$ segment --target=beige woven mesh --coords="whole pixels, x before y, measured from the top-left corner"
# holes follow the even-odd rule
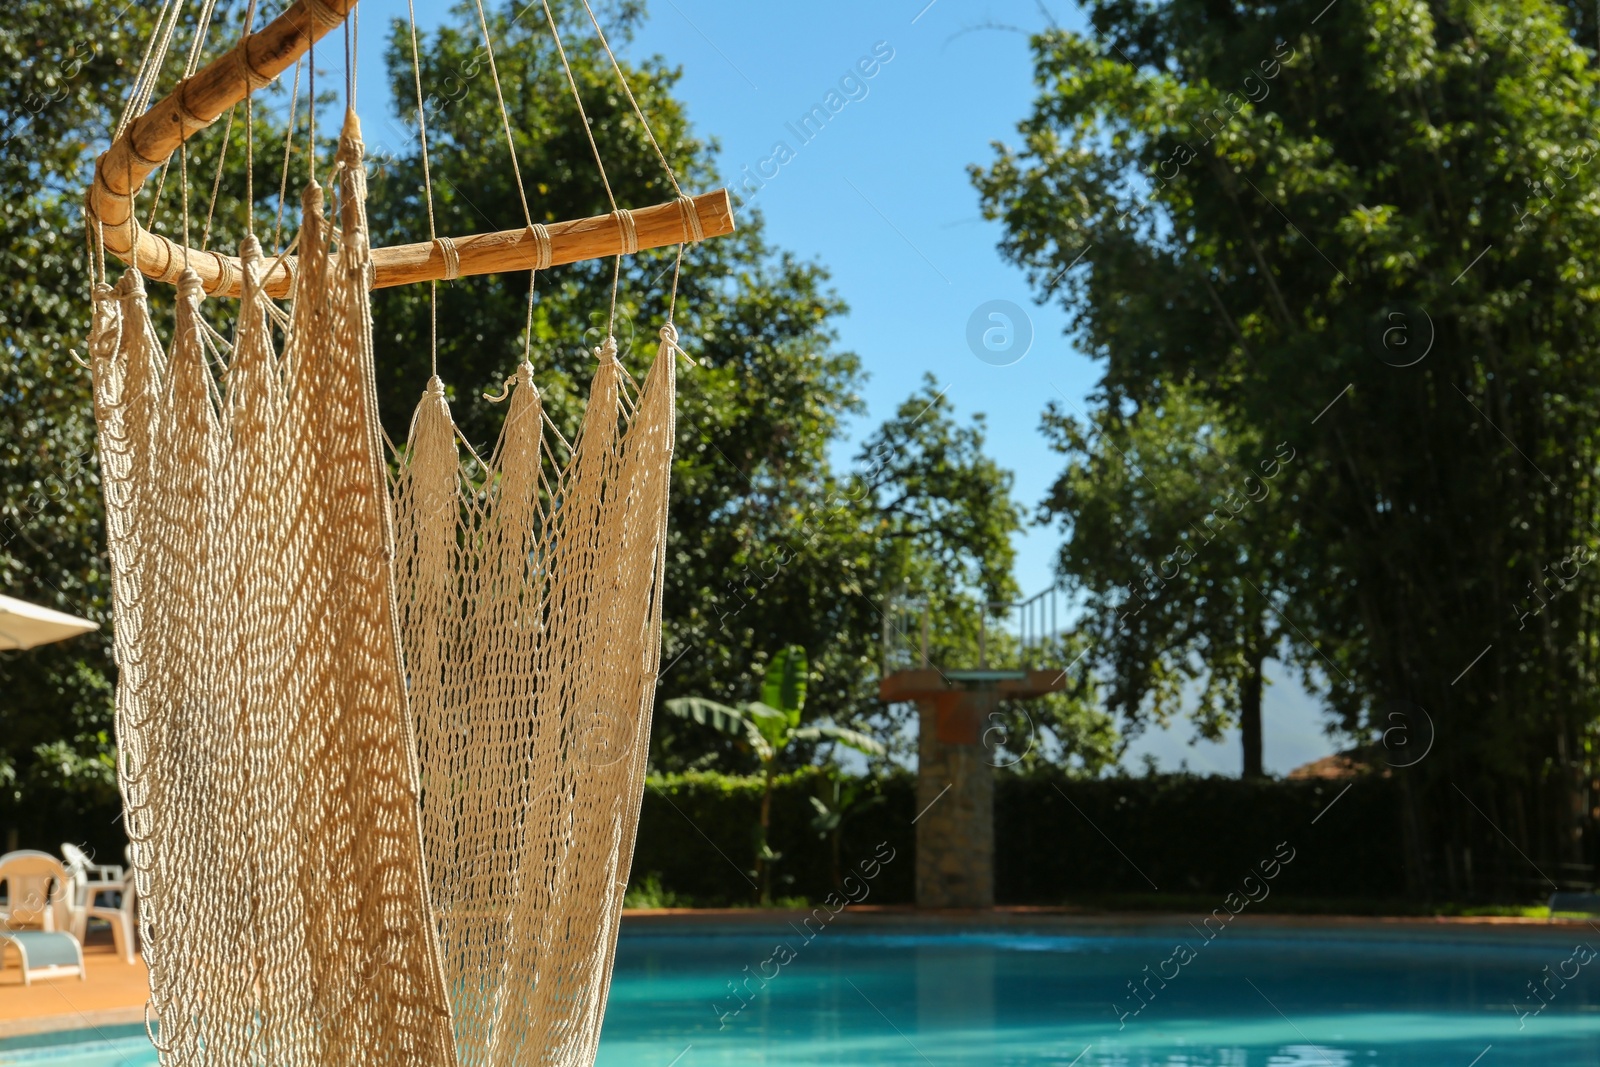
[[[319,188],[307,190],[292,319],[270,303],[256,281],[265,263],[253,237],[241,249],[246,278],[233,345],[227,356],[200,316],[200,279],[187,271],[179,283],[176,332],[169,359],[155,335],[141,277],[131,269],[114,289],[99,287],[91,346],[115,602],[120,768],[162,1064],[452,1065],[455,1057],[439,952],[427,905],[414,756],[394,609],[391,524],[374,394],[361,146],[353,114],[341,139],[342,235],[330,260]],[[278,327],[288,329],[281,358],[273,340]]]
[[[670,325],[642,388],[626,375],[611,341],[602,347],[583,428],[570,446],[544,416],[529,364],[521,364],[502,437],[490,461],[461,457],[440,381],[430,381],[396,477],[394,514],[385,490],[373,378],[368,255],[359,128],[352,113],[340,142],[341,234],[333,253],[318,187],[306,190],[292,315],[271,304],[258,284],[266,263],[254,237],[240,251],[246,279],[231,347],[203,321],[199,276],[183,272],[171,356],[162,351],[139,272],[97,289],[91,344],[116,615],[120,767],[162,1063],[309,1065],[591,1064],[595,1056],[639,810],[658,657],[668,481],[674,432],[674,333]]]
[[[609,340],[601,349],[583,427],[571,449],[545,417],[529,364],[520,365],[500,441],[487,464],[470,455],[463,465],[441,381],[434,377],[418,407],[395,487],[398,588],[421,770],[424,837],[461,1062],[465,1065],[589,1065],[594,1059],[641,800],[650,711],[658,666],[668,480],[674,432],[674,337],[670,325],[642,389],[634,389]]]

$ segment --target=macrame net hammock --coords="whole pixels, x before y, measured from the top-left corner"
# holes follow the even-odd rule
[[[89,342],[113,578],[120,774],[152,991],[146,1015],[163,1064],[590,1064],[595,1056],[637,823],[659,653],[668,485],[674,430],[676,333],[669,319],[643,383],[629,375],[610,336],[600,347],[583,424],[570,443],[544,411],[528,352],[507,387],[504,429],[488,458],[477,455],[455,427],[436,368],[391,466],[378,420],[369,292],[383,281],[383,253],[405,252],[423,280],[562,261],[639,249],[727,232],[733,224],[695,199],[547,227],[411,246],[369,248],[360,124],[348,113],[335,162],[336,223],[315,180],[306,184],[297,239],[273,256],[251,235],[231,258],[146,231],[133,213],[137,183],[186,138],[283,70],[348,12],[351,2],[299,2],[213,65],[196,70],[209,4],[178,88],[149,110],[146,72],[87,200],[92,238],[102,253]],[[144,276],[177,283],[170,348],[161,343]],[[239,293],[232,339],[208,325],[203,300]],[[113,286],[102,265],[108,248],[132,264]]]

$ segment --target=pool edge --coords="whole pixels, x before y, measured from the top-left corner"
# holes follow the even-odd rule
[[[71,1032],[96,1033],[99,1027],[123,1026],[144,1023],[145,1011],[143,1005],[133,1008],[113,1008],[88,1011],[76,1011],[52,1015],[0,1021],[0,1040],[19,1037]]]

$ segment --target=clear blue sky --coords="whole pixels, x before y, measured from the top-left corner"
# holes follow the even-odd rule
[[[984,221],[966,167],[991,159],[991,141],[1008,137],[1033,96],[1026,34],[1043,26],[1044,14],[1029,0],[982,8],[952,0],[881,3],[746,4],[699,0],[653,0],[651,18],[634,51],[658,51],[685,68],[681,89],[699,128],[721,141],[725,175],[738,189],[745,174],[778,173],[754,194],[774,241],[826,264],[853,312],[842,324],[843,343],[861,355],[871,375],[865,392],[871,411],[858,432],[876,424],[933,373],[961,413],[988,415],[992,453],[1016,473],[1017,499],[1030,509],[1042,498],[1056,468],[1037,431],[1044,400],[1061,394],[1078,405],[1097,376],[1093,364],[1075,354],[1063,337],[1064,312],[1033,306],[1024,277],[998,256],[999,226]],[[968,321],[981,304],[1004,299],[1026,311],[1035,340],[1023,359],[1006,367],[978,359],[967,344]],[[1028,593],[1050,584],[1054,537],[1041,530],[1019,539],[1019,582]],[[802,118],[836,89],[846,103],[807,144],[795,135]],[[861,59],[874,59],[873,50],[893,56],[870,77],[854,80]],[[795,151],[781,168],[768,162],[780,141]],[[1020,321],[1012,338],[1030,329]]]
[[[775,244],[825,264],[852,311],[840,324],[843,345],[859,354],[871,376],[864,393],[870,409],[836,454],[843,463],[858,440],[933,373],[961,415],[987,414],[990,453],[1016,474],[1015,499],[1032,513],[1060,465],[1039,434],[1039,415],[1049,398],[1082,409],[1100,371],[1066,340],[1064,310],[1034,305],[1025,277],[999,256],[999,225],[984,221],[966,168],[992,159],[992,141],[1012,141],[1034,95],[1027,38],[1052,18],[1071,29],[1085,24],[1076,6],[1021,0],[979,4],[955,0],[788,4],[700,0],[650,0],[650,17],[627,54],[635,58],[659,53],[684,69],[678,90],[699,133],[718,142],[724,179],[732,186],[761,181],[753,195]],[[1311,699],[1286,681],[1268,688],[1266,709],[1266,763],[1276,773],[1331,751]],[[1138,741],[1133,754],[1150,750],[1169,768],[1186,758],[1194,769],[1236,773],[1240,764],[1236,744],[1188,746],[1189,729],[1182,726]],[[1018,580],[1026,593],[1048,586],[1058,533],[1035,526],[1018,538]],[[384,139],[373,124],[388,126],[383,85],[376,76],[376,32],[363,31],[362,111],[369,143]],[[404,0],[363,0],[369,28],[406,14]],[[976,355],[968,337],[975,314],[995,350]],[[1022,310],[1013,320],[987,318],[994,300]],[[436,24],[445,5],[419,2],[422,25]],[[836,113],[805,127],[803,116],[832,104]],[[1033,342],[1019,360],[1018,340],[1030,332]]]

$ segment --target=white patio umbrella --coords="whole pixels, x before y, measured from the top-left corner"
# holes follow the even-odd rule
[[[97,629],[99,625],[92,621],[9,597],[0,595],[0,650],[28,649],[40,645],[63,640]]]

